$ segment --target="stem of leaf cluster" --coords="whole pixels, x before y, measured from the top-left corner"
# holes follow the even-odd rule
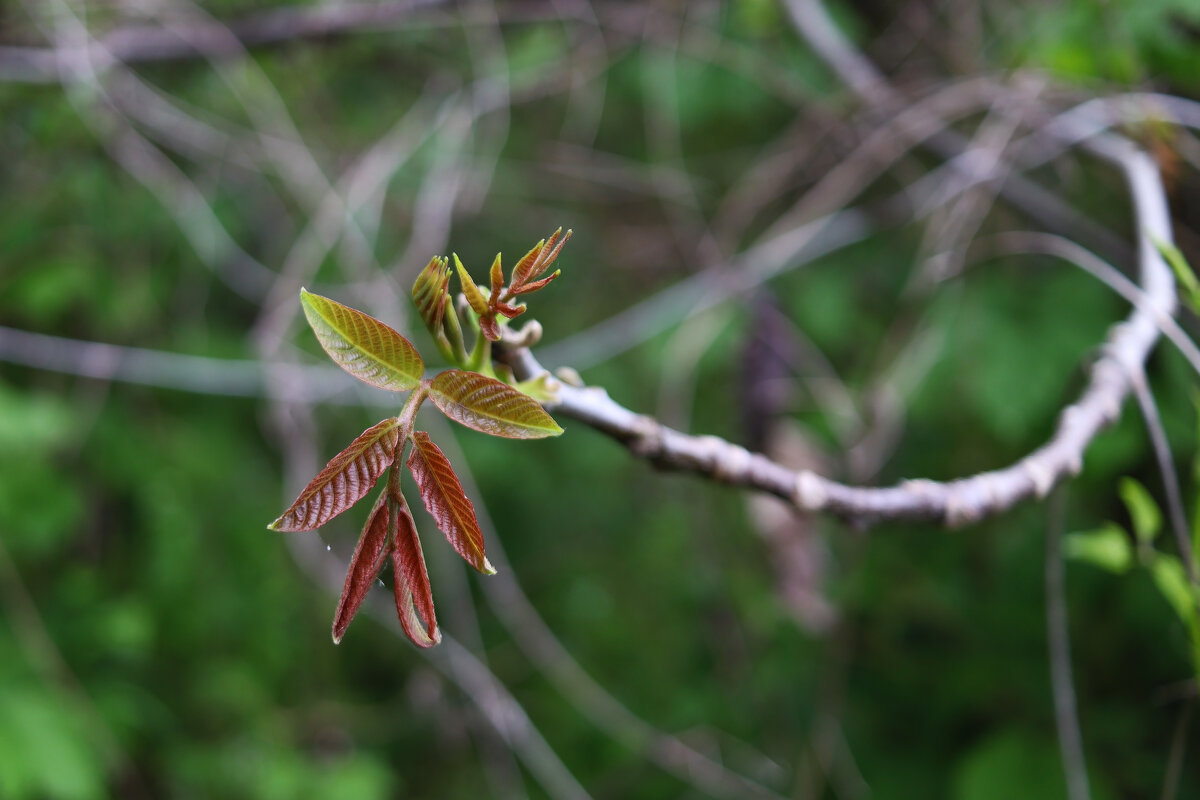
[[[465,368],[494,378],[491,362],[491,342],[482,331],[478,331],[474,347],[470,357],[466,359]]]
[[[451,363],[456,363],[457,357],[453,347],[443,331],[439,331],[434,337],[435,344],[439,352],[445,360]]]
[[[443,355],[450,363],[461,364],[466,360],[466,354],[463,334],[459,318],[452,302],[447,298],[445,302],[446,306],[444,310],[443,323],[451,350],[447,353],[443,350]]]
[[[416,413],[428,394],[428,382],[423,380],[412,392],[402,409],[399,418],[402,439],[406,439],[411,433],[414,426]],[[400,444],[401,450],[404,445]]]

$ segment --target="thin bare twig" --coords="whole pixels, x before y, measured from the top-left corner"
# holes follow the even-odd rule
[[[314,6],[285,7],[261,12],[224,24],[214,21],[198,24],[185,36],[158,26],[128,25],[114,29],[100,39],[105,51],[112,54],[114,61],[127,64],[197,58],[202,54],[220,57],[238,56],[248,47],[270,45],[303,39],[322,38],[359,31],[376,31],[401,22],[415,11],[440,4],[445,0],[384,0],[376,3],[360,2],[332,3]],[[0,47],[0,79],[52,84],[58,80],[61,52],[58,48]]]
[[[1195,701],[1189,697],[1185,702],[1174,731],[1162,791],[1160,796],[1161,800],[1174,800],[1178,792],[1178,786],[1187,751],[1186,743],[1190,727],[1190,723]]]
[[[1179,480],[1159,411],[1143,370],[1138,370],[1131,377],[1132,387],[1143,417],[1152,445],[1162,481],[1170,526],[1175,536],[1180,557],[1190,581],[1194,584],[1198,583],[1197,571],[1193,556],[1188,525],[1181,495]]]
[[[395,406],[395,395],[363,386],[335,367],[319,365],[266,364],[260,361],[217,358],[71,339],[0,326],[0,361],[56,372],[101,380],[111,380],[209,395],[240,397],[265,396],[269,385],[276,381],[287,388],[289,400],[296,402],[328,402],[352,405],[368,404],[391,408]]]
[[[906,98],[889,84],[883,75],[839,30],[819,0],[785,0],[795,29],[812,49],[864,104],[877,113],[887,113],[906,105]],[[1012,205],[1041,223],[1060,231],[1069,231],[1071,235],[1110,257],[1125,254],[1126,244],[1110,231],[1081,215],[1055,195],[1036,183],[1018,174],[1010,174],[998,190]],[[956,170],[967,165],[959,157],[970,150],[965,138],[954,130],[944,128],[933,133],[926,141],[930,151],[951,162]],[[1095,130],[1080,138],[1091,136]]]
[[[1069,800],[1088,800],[1090,794],[1072,674],[1069,635],[1064,587],[1064,570],[1061,545],[1065,510],[1064,493],[1060,490],[1052,499],[1048,513],[1045,552],[1045,581],[1048,646],[1057,733]]]

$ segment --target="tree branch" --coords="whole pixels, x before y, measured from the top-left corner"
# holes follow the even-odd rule
[[[1116,420],[1131,389],[1130,375],[1137,374],[1159,336],[1159,319],[1173,311],[1176,301],[1173,277],[1153,242],[1173,239],[1164,188],[1153,160],[1122,137],[1102,133],[1082,141],[1082,147],[1123,170],[1131,191],[1137,224],[1140,279],[1144,299],[1124,322],[1112,327],[1101,357],[1093,364],[1088,385],[1077,402],[1061,411],[1055,433],[1046,444],[1008,467],[951,481],[909,480],[890,487],[863,487],[844,484],[806,470],[797,472],[715,436],[692,436],[666,427],[651,417],[638,414],[613,401],[603,389],[559,383],[557,402],[546,404],[559,414],[584,422],[624,444],[633,454],[661,468],[696,473],[726,484],[757,489],[779,496],[801,511],[830,513],[864,523],[891,520],[932,520],[956,527],[1002,513],[1028,498],[1044,498],[1053,487],[1080,472],[1084,453],[1098,433]],[[526,347],[501,347],[498,356],[511,366],[517,379],[525,380],[547,372]]]

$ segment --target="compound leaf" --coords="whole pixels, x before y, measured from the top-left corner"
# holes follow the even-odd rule
[[[322,296],[310,293],[301,288],[301,302],[305,315],[322,347],[337,364],[356,378],[374,386],[390,391],[406,391],[412,389],[421,379],[424,369],[423,361],[412,343],[392,328],[369,315]]]
[[[316,529],[352,506],[365,495],[394,460],[399,438],[399,419],[389,418],[364,431],[348,447],[331,459],[322,471],[309,483],[290,507],[267,527],[279,531],[303,531]]]
[[[560,435],[562,430],[548,413],[531,397],[500,381],[477,373],[461,370],[448,370],[436,376],[430,384],[429,397],[439,409],[450,418],[472,429],[495,436],[517,439],[531,439]]]
[[[408,507],[402,496],[394,495],[388,500],[393,517],[393,546],[391,552],[394,575],[394,595],[399,619],[408,638],[420,647],[430,647],[440,642],[442,638],[437,626],[430,584],[416,527]]]
[[[389,514],[385,491],[376,503],[363,530],[350,563],[346,579],[333,622],[332,637],[335,644],[340,643],[348,626],[354,617],[381,571],[389,545]]]
[[[484,574],[494,574],[495,570],[486,558],[483,538],[474,509],[448,459],[427,433],[418,431],[412,434],[413,447],[406,464],[415,479],[424,504],[439,528],[453,547],[467,562]]]

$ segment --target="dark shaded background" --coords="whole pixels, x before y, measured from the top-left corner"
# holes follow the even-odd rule
[[[996,199],[992,186],[940,203],[944,158],[907,140],[899,112],[860,104],[795,33],[779,3],[411,2],[342,29],[314,24],[362,6],[248,3],[26,1],[0,5],[0,531],[0,798],[329,798],[574,796],[582,788],[595,797],[1063,798],[1049,676],[1043,573],[1047,507],[1033,505],[959,532],[894,524],[863,532],[830,519],[794,520],[766,502],[692,478],[660,475],[602,436],[571,422],[561,439],[531,443],[496,440],[426,420],[467,477],[500,576],[470,575],[419,512],[445,643],[425,654],[400,637],[384,591],[337,648],[328,639],[336,589],[367,509],[358,508],[313,535],[263,530],[325,460],[395,405],[325,367],[294,297],[301,284],[374,313],[412,336],[433,366],[435,352],[408,307],[407,288],[431,254],[455,251],[480,275],[498,249],[511,261],[560,224],[574,228],[559,281],[534,299],[546,364],[574,366],[626,405],[694,433],[715,433],[854,482],[954,477],[1010,462],[1042,442],[1125,303],[1084,273],[1051,258],[998,256],[991,236],[1046,224]],[[1135,90],[1200,94],[1200,9],[1190,0],[876,2],[830,4],[831,15],[917,109],[997,155],[1077,101]],[[1094,797],[1159,797],[1173,746],[1188,754],[1196,738],[1180,725],[1197,694],[1184,630],[1144,572],[1118,576],[1072,562],[1065,572],[1079,714]],[[1031,173],[1088,223],[1062,231],[1126,268],[1132,227],[1126,190],[1112,169],[1071,151]],[[1160,487],[1137,408],[1097,441],[1062,501],[1068,530],[1127,521],[1114,487],[1127,474]],[[1199,262],[1200,140],[1165,122],[1125,129],[1158,157],[1170,187],[1182,249]],[[1195,450],[1194,375],[1165,349],[1150,372],[1181,467]],[[833,213],[809,248],[773,255],[755,247]],[[1183,760],[1177,797],[1200,797],[1195,753]]]

